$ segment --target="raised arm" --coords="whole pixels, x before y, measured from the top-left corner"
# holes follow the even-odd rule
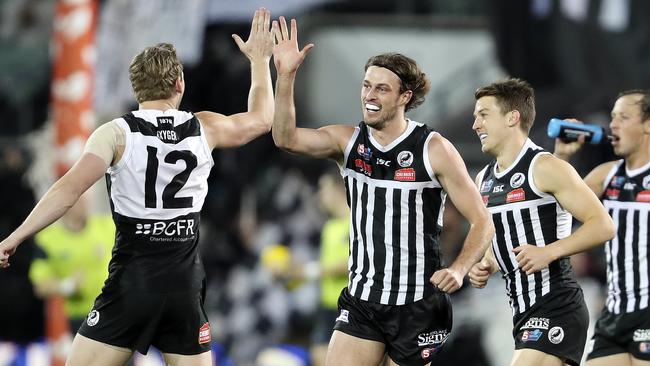
[[[541,248],[533,245],[524,245],[514,249],[519,267],[528,274],[536,272],[547,267],[553,261],[588,249],[598,245],[612,238],[616,234],[613,222],[596,196],[584,182],[570,164],[551,155],[544,155],[539,157],[537,161],[533,166],[533,178],[537,187],[542,191],[553,195],[561,206],[563,207],[583,224],[568,237],[559,240],[552,244]]]
[[[274,61],[277,72],[275,106],[275,112],[272,131],[273,140],[278,147],[284,150],[317,158],[330,158],[340,161],[347,143],[354,131],[354,127],[343,125],[330,125],[318,129],[296,128],[296,120],[294,94],[294,86],[296,73],[309,51],[313,48],[313,44],[306,45],[302,50],[298,49],[297,37],[298,33],[295,19],[291,19],[291,30],[290,34],[284,17],[280,17],[279,22],[273,21],[273,31],[276,44],[273,50]]]
[[[453,292],[461,287],[463,278],[474,264],[478,262],[484,255],[494,235],[494,227],[489,213],[483,203],[477,188],[473,183],[459,154],[450,142],[436,133],[429,142],[429,155],[432,168],[437,178],[458,210],[469,222],[470,228],[460,253],[449,268],[437,271],[431,278],[431,282],[445,292]]]
[[[272,123],[274,103],[272,86],[269,65],[273,47],[273,40],[270,28],[270,12],[262,7],[256,11],[252,21],[250,34],[248,39],[245,43],[238,35],[232,35],[240,50],[250,60],[251,74],[251,85],[248,97],[248,108],[246,112],[235,114],[228,116],[208,111],[198,112],[195,115],[201,122],[205,129],[208,142],[212,148],[220,147],[222,148],[242,146],[253,139],[269,132]]]
[[[584,179],[584,181],[591,190],[595,193],[597,197],[601,197],[603,193],[603,184],[609,171],[616,162],[608,162],[603,164],[602,164],[592,170]],[[555,143],[553,155],[562,160],[570,163],[571,158],[584,144],[584,136],[581,136],[578,141],[569,142],[565,142],[558,138],[555,139]],[[566,120],[576,123],[583,123],[576,119],[570,118]]]

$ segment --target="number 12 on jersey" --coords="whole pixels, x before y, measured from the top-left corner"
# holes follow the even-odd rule
[[[164,163],[175,165],[180,160],[185,161],[185,169],[173,177],[171,181],[165,187],[163,191],[162,198],[163,209],[169,209],[188,208],[192,207],[193,201],[193,197],[176,197],[176,195],[186,183],[193,169],[197,167],[197,158],[190,150],[175,150],[168,153],[164,159]],[[157,208],[157,201],[156,182],[158,177],[159,163],[157,155],[158,149],[155,147],[147,146],[147,150],[148,156],[145,177],[145,207],[150,208]]]

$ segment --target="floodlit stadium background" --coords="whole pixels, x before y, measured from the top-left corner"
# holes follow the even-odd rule
[[[650,86],[650,3],[645,0],[243,0],[0,0],[0,206],[0,235],[6,236],[33,206],[33,198],[15,193],[20,189],[40,197],[56,176],[80,154],[85,136],[97,126],[135,108],[127,73],[129,60],[144,47],[161,41],[174,43],[185,68],[187,89],[180,109],[193,111],[208,110],[229,114],[245,110],[250,77],[248,63],[229,36],[233,33],[246,37],[253,12],[260,5],[269,8],[273,16],[296,17],[300,31],[299,45],[312,41],[316,46],[300,69],[296,87],[298,124],[309,128],[334,123],[357,123],[361,120],[359,93],[365,61],[371,56],[386,51],[402,52],[418,61],[434,85],[423,104],[408,117],[427,124],[455,143],[473,176],[488,161],[471,129],[474,89],[508,75],[527,79],[537,90],[537,119],[530,136],[540,145],[552,150],[552,140],[545,135],[546,124],[551,117],[573,117],[607,126],[611,106],[619,91]],[[217,151],[202,223],[202,254],[209,280],[206,308],[211,319],[213,340],[223,349],[225,364],[254,365],[261,351],[281,343],[307,348],[318,302],[318,288],[315,282],[286,283],[273,279],[259,258],[268,247],[284,244],[295,261],[317,260],[320,229],[325,218],[314,197],[319,174],[334,163],[301,158],[278,151],[267,134],[240,149]],[[485,290],[465,288],[454,295],[454,333],[436,365],[506,365],[512,354],[511,319],[502,279],[495,275]],[[604,293],[604,264],[600,247],[574,258],[574,267],[585,292],[592,317],[600,311]],[[0,271],[0,325],[23,303],[16,277]],[[446,214],[443,244],[449,261],[453,259],[464,236],[465,224],[451,206]],[[612,154],[607,147],[588,147],[578,154],[574,165],[582,175]],[[61,39],[76,39],[89,34],[79,67],[61,61]],[[16,354],[11,345],[13,330],[0,326],[0,354],[0,365],[8,364]],[[94,193],[96,212],[109,209],[101,181]],[[77,7],[75,12],[57,12],[60,7]],[[29,314],[21,326],[33,326]]]

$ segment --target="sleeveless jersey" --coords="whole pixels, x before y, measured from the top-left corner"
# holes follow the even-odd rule
[[[408,120],[407,130],[388,146],[382,146],[374,139],[365,123],[360,123],[346,147],[342,172],[346,187],[349,205],[351,209],[350,222],[349,290],[352,295],[363,300],[389,305],[400,305],[417,301],[433,293],[434,289],[429,280],[433,273],[441,267],[440,248],[438,240],[442,224],[442,215],[446,195],[431,169],[427,145],[434,133],[423,124]]]
[[[647,308],[649,292],[649,276],[648,251],[649,240],[650,180],[650,163],[640,168],[633,170],[626,169],[624,160],[619,160],[609,173],[604,182],[604,192],[602,198],[604,206],[612,218],[617,229],[616,236],[605,244],[607,272],[608,293],[606,303],[607,309],[613,314],[628,313]]]
[[[211,152],[198,119],[189,113],[176,110],[159,111],[155,110],[138,110],[114,120],[125,132],[125,149],[121,160],[107,171],[107,183],[112,212],[116,227],[116,240],[109,268],[109,277],[105,286],[116,285],[146,291],[159,292],[186,291],[200,288],[205,275],[198,253],[200,213],[208,188],[207,179],[213,164]]]
[[[530,275],[520,270],[512,249],[522,245],[529,244],[543,247],[570,235],[572,223],[572,215],[564,210],[552,195],[540,191],[535,185],[531,167],[540,155],[549,153],[527,139],[515,162],[506,171],[496,173],[496,160],[492,161],[486,168],[480,184],[480,192],[488,210],[491,214],[495,228],[495,234],[492,244],[493,250],[506,284],[506,291],[514,315],[521,313],[528,309],[546,294],[560,287],[579,287],[573,276],[568,256],[549,263],[549,267]]]

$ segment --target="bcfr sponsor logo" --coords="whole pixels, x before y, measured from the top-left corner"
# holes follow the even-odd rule
[[[174,221],[161,221],[150,223],[137,223],[135,234],[139,234],[159,236],[193,236],[195,233],[194,229],[195,223],[195,219],[181,219]]]
[[[209,343],[211,340],[210,324],[206,321],[200,328],[199,330],[198,343],[201,344]]]

